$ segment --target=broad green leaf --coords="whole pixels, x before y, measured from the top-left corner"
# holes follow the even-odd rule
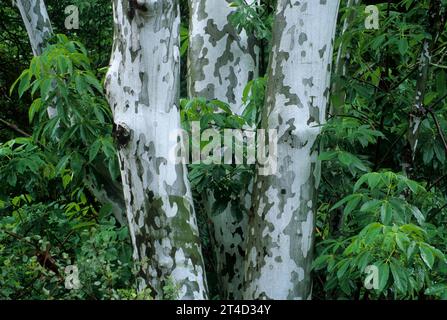
[[[101,140],[96,140],[91,146],[89,149],[89,162],[92,162],[96,157],[101,147]]]
[[[42,106],[42,102],[41,98],[38,98],[34,100],[29,109],[28,115],[29,117],[29,121],[31,124],[34,118],[35,114],[39,112]]]
[[[388,201],[383,201],[381,208],[381,220],[383,224],[388,225],[390,224],[392,220],[393,214],[392,208]]]
[[[421,245],[420,247],[419,245],[420,255],[425,264],[431,269],[432,269],[434,262],[434,256],[431,248],[424,245]]]
[[[390,269],[387,263],[383,263],[378,266],[379,275],[379,291],[383,291],[386,287],[389,277]]]
[[[24,71],[21,77],[18,89],[19,97],[22,97],[23,93],[27,90],[29,89],[30,85],[31,75],[28,69],[27,71]]]

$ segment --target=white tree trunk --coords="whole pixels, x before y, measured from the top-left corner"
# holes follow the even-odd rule
[[[16,0],[16,4],[19,10],[27,32],[32,50],[35,56],[41,55],[46,45],[46,43],[53,35],[52,27],[44,1],[45,0]],[[57,113],[56,109],[52,107],[48,107],[47,112],[50,118],[54,117]]]
[[[199,97],[204,97],[210,100],[217,99],[228,103],[233,113],[240,115],[243,111],[243,105],[242,101],[243,91],[247,83],[258,76],[258,50],[254,36],[250,36],[243,30],[239,34],[229,21],[229,17],[236,9],[229,6],[232,0],[217,0],[213,1],[201,0],[190,0],[190,37],[188,60],[188,93],[190,98]],[[216,215],[212,212],[213,196],[209,193],[206,197],[204,207],[209,218],[212,222],[212,243],[216,259],[216,268],[222,298],[233,299],[242,299],[243,268],[245,245],[244,234],[247,224],[247,215],[244,213],[241,221],[232,215],[231,203],[222,213]],[[248,210],[252,201],[245,201],[245,194],[241,196],[241,201]]]
[[[46,42],[53,34],[51,23],[46,8],[45,4],[43,0],[15,0],[23,21],[28,34],[33,52],[34,55],[40,55],[46,44]]]
[[[238,33],[228,19],[235,9],[230,7],[231,0],[217,0],[213,1],[199,0],[190,0],[190,38],[188,62],[189,79],[188,84],[188,92],[191,97],[205,97],[211,99],[217,99],[229,103],[233,112],[240,115],[243,111],[242,98],[244,88],[247,83],[258,76],[258,58],[259,50],[256,45],[256,39],[252,36],[247,35],[245,31]]]
[[[316,207],[316,190],[319,182],[320,174],[317,152],[312,149],[320,130],[317,126],[323,123],[328,100],[331,64],[336,23],[339,1],[331,0],[296,1],[278,0],[273,35],[273,45],[270,63],[266,105],[263,112],[263,127],[278,130],[277,173],[269,176],[257,175],[254,187],[254,211],[249,220],[244,299],[308,299],[311,295],[311,269],[313,242],[314,214]]]
[[[169,142],[170,134],[180,128],[179,103],[179,67],[180,63],[179,46],[179,8],[177,0],[114,0],[114,19],[115,29],[114,44],[110,68],[107,76],[106,85],[109,100],[117,127],[117,137],[120,144],[119,157],[130,232],[134,247],[134,258],[141,263],[141,280],[139,286],[140,290],[147,286],[154,290],[157,298],[161,298],[169,276],[180,288],[178,299],[207,299],[207,287],[199,236],[185,164],[175,164],[169,157],[172,146]]]

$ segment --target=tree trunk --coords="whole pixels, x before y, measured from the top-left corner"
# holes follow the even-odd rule
[[[34,55],[35,56],[41,55],[48,41],[53,35],[53,31],[44,0],[17,0],[16,4],[19,10],[29,38],[31,47]],[[47,108],[47,112],[50,118],[54,117],[57,113],[56,109],[51,106]]]
[[[43,0],[16,0],[16,4],[19,10],[26,29],[28,34],[33,53],[35,55],[40,55],[45,47],[46,43],[51,37],[53,33],[51,22],[48,15],[45,4]]]
[[[239,33],[230,22],[229,17],[236,10],[228,5],[233,1],[227,0],[208,1],[204,0],[190,0],[190,39],[188,61],[188,94],[190,98],[199,97],[204,97],[210,100],[217,99],[228,103],[233,113],[241,115],[243,111],[243,105],[242,101],[243,91],[247,83],[258,76],[258,50],[254,36],[249,35],[244,31]],[[245,232],[247,224],[247,216],[244,212],[242,220],[237,219],[232,213],[231,203],[222,213],[215,215],[212,211],[212,205],[215,200],[210,192],[204,197],[206,214],[212,223],[212,244],[216,259],[216,269],[219,280],[219,287],[222,298],[231,299],[242,299],[243,266],[245,247]],[[245,194],[240,196],[242,202],[247,209],[251,206],[250,201],[245,201]]]
[[[270,62],[266,104],[262,117],[262,127],[266,129],[276,129],[278,137],[277,162],[277,172],[270,176],[257,175],[254,185],[254,211],[249,220],[245,279],[246,283],[244,299],[307,299],[311,297],[311,269],[313,245],[314,213],[316,206],[316,192],[320,177],[320,165],[317,159],[318,154],[313,148],[323,122],[328,101],[333,45],[339,1],[298,1],[278,0],[273,31],[273,44]]]
[[[178,1],[166,0],[152,0],[140,1],[114,0],[114,14],[115,34],[111,63],[106,82],[108,98],[113,111],[119,145],[119,157],[130,232],[134,248],[134,258],[141,264],[140,271],[139,291],[150,286],[157,298],[163,297],[163,289],[170,277],[179,287],[179,299],[207,299],[207,287],[198,229],[194,212],[193,203],[185,164],[175,164],[169,156],[176,142],[170,143],[170,134],[180,129],[179,100],[180,55],[179,50],[179,26],[180,22]]]

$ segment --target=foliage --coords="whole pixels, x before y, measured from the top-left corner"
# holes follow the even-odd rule
[[[224,102],[217,100],[208,101],[202,97],[189,100],[185,99],[181,100],[181,118],[183,127],[192,138],[191,126],[191,122],[199,122],[201,135],[207,128],[216,130],[221,138],[220,145],[224,144],[224,131],[234,129],[253,131],[258,127],[260,116],[264,100],[265,78],[259,78],[248,82],[243,95],[244,113],[240,116],[233,114],[229,106]],[[242,214],[246,214],[246,210],[239,199],[242,193],[246,192],[254,174],[255,166],[246,163],[247,151],[246,145],[243,149],[244,164],[237,165],[224,163],[222,150],[218,156],[223,164],[209,164],[203,163],[190,165],[189,178],[192,188],[199,195],[209,192],[213,193],[214,201],[212,211],[216,215],[221,213],[231,202],[232,214],[242,219]],[[201,141],[200,152],[212,141]],[[233,153],[232,158],[234,158],[235,146],[237,142],[233,138]],[[192,139],[189,142],[192,151]]]
[[[69,41],[67,37],[62,35],[57,35],[57,42],[46,47],[42,55],[35,57],[31,60],[30,67],[24,71],[11,88],[11,92],[17,85],[19,96],[22,96],[26,91],[30,91],[33,101],[29,109],[29,118],[30,122],[36,121],[37,126],[34,132],[35,140],[58,153],[60,160],[56,167],[57,174],[62,173],[69,164],[74,177],[82,176],[81,171],[86,169],[87,165],[106,162],[113,178],[118,177],[117,160],[111,134],[111,113],[107,103],[102,94],[103,90],[101,84],[96,78],[91,68],[86,49],[79,42]]]
[[[445,118],[446,111],[445,94],[445,56],[440,53],[445,46],[445,26],[434,39],[430,34],[428,12],[430,1],[408,1],[379,4],[381,30],[365,30],[364,23],[363,4],[341,12],[341,21],[354,13],[351,27],[336,39],[336,50],[340,45],[347,54],[346,74],[334,74],[333,83],[337,83],[339,90],[332,95],[332,106],[328,122],[324,125],[316,149],[321,150],[320,159],[323,163],[322,182],[320,189],[316,230],[317,254],[314,262],[315,298],[323,299],[446,299],[446,235],[445,220],[447,203],[444,180],[446,171],[446,147],[443,143],[443,134],[447,129]],[[425,86],[424,106],[428,111],[422,116],[417,149],[413,157],[407,138],[410,118],[418,92],[416,86],[422,82],[418,71],[423,39],[437,42],[432,45],[432,61]],[[370,266],[378,267],[379,287],[369,291],[365,286],[365,269]],[[341,104],[341,109],[333,107]]]
[[[2,202],[0,213],[0,263],[1,267],[0,280],[0,298],[7,299],[31,298],[36,299],[113,299],[121,297],[118,289],[131,287],[133,280],[131,252],[127,228],[117,227],[114,219],[109,216],[104,208],[99,211],[86,201],[77,202],[62,198],[50,203],[36,202],[30,194],[23,194]],[[79,269],[80,289],[67,289],[65,285],[66,278],[65,267],[74,265]]]
[[[339,237],[330,238],[319,243],[321,251],[319,256],[314,262],[315,271],[325,268],[326,276],[324,287],[327,294],[349,297],[354,294],[359,297],[380,298],[417,298],[446,281],[447,259],[443,252],[436,247],[442,248],[442,242],[437,242],[432,231],[436,226],[426,223],[426,217],[415,204],[423,208],[432,204],[426,190],[419,184],[403,176],[389,172],[369,173],[362,176],[353,187],[353,193],[339,201],[331,208],[330,212],[343,206],[342,223]],[[379,273],[379,286],[372,293],[362,288],[365,268],[371,265],[377,266]],[[443,229],[442,239],[447,235]]]

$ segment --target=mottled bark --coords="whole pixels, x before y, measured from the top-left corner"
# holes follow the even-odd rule
[[[111,63],[106,82],[108,97],[112,109],[120,143],[119,157],[130,232],[134,248],[134,258],[141,263],[139,289],[150,287],[158,298],[162,298],[164,286],[170,276],[180,288],[178,299],[205,299],[207,295],[204,266],[193,203],[185,165],[175,164],[169,156],[169,152],[175,145],[177,141],[170,141],[170,135],[180,128],[179,103],[180,54],[179,47],[179,8],[177,0],[148,0],[142,1],[114,0],[114,14],[115,34]]]
[[[51,37],[53,33],[51,22],[48,15],[45,4],[43,0],[16,0],[16,4],[19,10],[26,29],[28,34],[33,53],[35,55],[40,55],[45,47],[46,43]]]
[[[117,180],[113,180],[108,169],[103,163],[97,163],[92,169],[92,173],[85,176],[83,180],[84,184],[97,200],[97,201],[103,205],[111,205],[111,212],[120,225],[127,225],[127,220],[125,215],[126,209],[124,198],[122,185]]]
[[[229,7],[231,0],[217,0],[213,1],[197,0],[190,0],[190,39],[188,61],[188,72],[189,76],[188,87],[188,94],[193,97],[197,96],[220,100],[229,103],[234,113],[241,114],[243,110],[242,97],[245,85],[251,80],[257,77],[258,51],[255,38],[244,31],[238,33],[229,21],[229,17],[236,9]]]
[[[28,35],[33,53],[36,56],[41,55],[48,41],[53,35],[52,27],[44,1],[45,0],[17,0],[16,4],[19,10]],[[54,107],[51,106],[47,108],[47,112],[50,118],[56,116],[57,112]]]
[[[204,97],[210,100],[217,99],[228,103],[233,113],[241,115],[243,111],[242,99],[244,87],[252,80],[258,76],[258,50],[254,36],[248,34],[243,30],[239,33],[229,21],[229,17],[236,9],[229,6],[232,0],[218,0],[214,1],[200,0],[190,0],[190,39],[188,59],[188,93],[190,98],[197,97]],[[247,223],[247,216],[243,212],[241,221],[232,214],[231,204],[221,213],[217,215],[212,212],[214,197],[209,193],[203,197],[205,202],[204,208],[212,224],[212,243],[216,259],[216,266],[219,282],[219,287],[222,298],[235,299],[242,299],[243,266],[245,249],[244,235]],[[244,207],[249,208],[251,204],[246,192],[240,197]]]
[[[278,130],[278,168],[277,173],[269,176],[257,175],[254,185],[254,210],[249,219],[244,299],[308,299],[311,295],[311,279],[310,275],[312,259],[314,218],[314,212],[316,208],[316,192],[320,177],[320,165],[317,159],[317,152],[312,149],[320,130],[318,126],[323,123],[328,102],[330,75],[334,36],[339,2],[335,0],[299,1],[278,0],[274,25],[266,103],[262,117],[262,127]]]

